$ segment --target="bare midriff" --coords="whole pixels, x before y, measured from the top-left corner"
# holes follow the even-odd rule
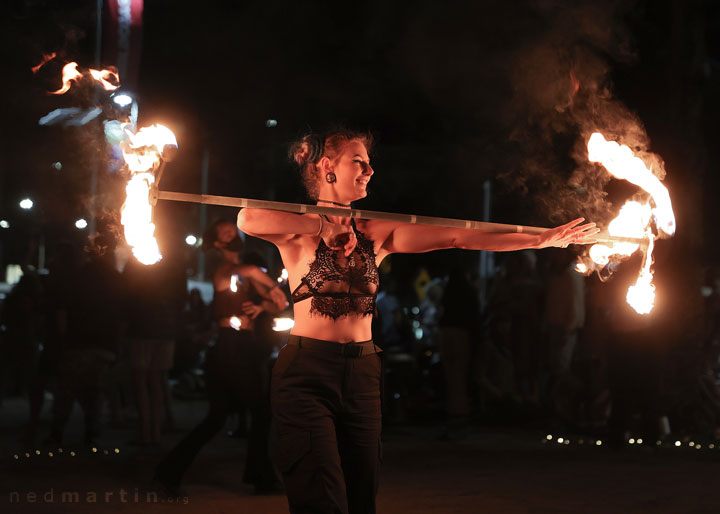
[[[342,343],[366,341],[372,339],[371,325],[373,316],[362,316],[351,314],[336,320],[325,316],[310,313],[310,301],[304,301],[295,304],[293,308],[295,324],[291,332],[294,335]]]

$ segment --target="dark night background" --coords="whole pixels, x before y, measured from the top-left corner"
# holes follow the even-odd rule
[[[680,229],[674,241],[692,264],[709,264],[717,257],[718,245],[712,234],[717,180],[711,150],[717,134],[718,16],[718,4],[708,1],[582,2],[544,1],[506,2],[362,2],[344,6],[313,2],[198,2],[169,1],[147,2],[144,9],[143,46],[139,84],[140,124],[166,123],[178,136],[180,152],[163,177],[163,189],[199,192],[202,154],[210,152],[210,194],[304,201],[298,177],[285,158],[287,144],[310,129],[323,130],[336,124],[372,131],[378,141],[372,156],[376,172],[363,208],[477,219],[482,215],[482,184],[487,178],[495,182],[491,221],[548,225],[581,215],[603,224],[632,189],[608,181],[597,167],[584,163],[583,138],[596,126],[638,148],[645,147],[663,158]],[[86,213],[90,155],[103,147],[91,130],[38,127],[37,120],[55,107],[91,102],[86,90],[58,97],[45,94],[57,86],[62,63],[76,59],[85,68],[93,65],[95,33],[94,2],[13,1],[2,4],[4,71],[1,88],[4,105],[0,192],[2,218],[11,221],[11,229],[3,231],[2,263],[21,261],[32,234],[44,231],[48,237],[77,237],[72,221]],[[196,207],[162,205],[158,210],[161,237],[199,231]],[[116,182],[101,183],[102,207],[111,213],[120,200]],[[60,56],[34,76],[29,70],[50,50]],[[38,207],[31,213],[19,212],[17,199],[30,194]],[[64,162],[61,172],[50,167],[54,161]],[[266,128],[268,118],[278,120],[277,127]],[[573,77],[580,83],[573,96]]]

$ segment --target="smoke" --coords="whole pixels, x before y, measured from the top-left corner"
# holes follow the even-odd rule
[[[582,216],[597,223],[602,229],[617,213],[617,208],[608,199],[606,188],[610,180],[609,174],[599,165],[588,163],[586,145],[590,133],[597,131],[628,146],[649,163],[657,176],[662,179],[664,172],[661,158],[647,151],[649,141],[641,120],[613,96],[611,74],[613,66],[628,65],[635,61],[631,38],[623,19],[633,7],[633,3],[626,1],[582,1],[538,0],[532,6],[533,25],[523,40],[513,51],[508,63],[513,95],[507,114],[509,130],[508,150],[513,156],[509,165],[499,178],[513,192],[532,196],[537,218],[555,224]]]

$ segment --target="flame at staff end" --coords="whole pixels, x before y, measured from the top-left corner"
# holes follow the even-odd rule
[[[123,144],[123,155],[131,175],[126,188],[126,201],[122,208],[121,221],[125,229],[125,237],[127,242],[133,249],[133,253],[139,262],[148,265],[154,264],[162,259],[157,242],[154,236],[155,226],[152,222],[152,206],[150,202],[150,190],[155,181],[155,173],[162,160],[162,153],[166,146],[177,146],[174,134],[167,128],[161,125],[154,125],[149,127],[143,127],[137,133],[133,133],[126,129],[128,141]]]
[[[119,74],[113,69],[105,69],[101,70],[87,69],[90,76],[96,81],[107,91],[115,91],[119,86]],[[66,93],[71,87],[73,82],[77,82],[85,75],[79,71],[77,62],[70,62],[63,67],[62,74],[62,80],[63,84],[61,88],[56,91],[49,92],[49,94],[58,95]],[[38,70],[46,61],[37,67]],[[109,79],[113,79],[116,83],[111,82]],[[35,67],[32,72],[36,72]]]
[[[635,284],[629,287],[626,296],[626,301],[634,310],[640,314],[649,314],[652,310],[654,306],[655,296],[655,287],[652,283],[653,277],[651,269],[652,263],[652,254],[654,242],[651,231],[648,231],[649,241],[648,251],[645,255],[642,269]]]
[[[639,157],[635,156],[629,147],[605,139],[603,135],[597,132],[592,134],[587,143],[588,157],[591,162],[601,163],[610,174],[616,178],[626,180],[640,187],[650,194],[655,205],[653,209],[649,202],[645,204],[629,201],[622,207],[620,213],[609,225],[608,232],[613,235],[621,235],[631,237],[646,237],[649,242],[644,257],[643,265],[636,283],[627,290],[626,301],[640,314],[649,314],[653,309],[655,297],[655,288],[652,282],[652,254],[655,236],[649,224],[654,219],[660,232],[668,236],[674,235],[676,224],[668,190]],[[629,256],[638,249],[637,245],[621,243],[610,246],[596,244],[589,249],[589,256],[594,262],[602,266],[607,265],[613,256]]]

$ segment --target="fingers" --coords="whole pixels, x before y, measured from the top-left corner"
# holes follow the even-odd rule
[[[350,255],[354,250],[357,244],[357,239],[354,233],[351,233],[347,243],[345,244],[344,248],[346,257],[349,257]]]
[[[579,224],[586,220],[585,219],[581,217],[574,220],[566,224],[561,226],[560,228],[567,229],[571,229],[575,227]]]

